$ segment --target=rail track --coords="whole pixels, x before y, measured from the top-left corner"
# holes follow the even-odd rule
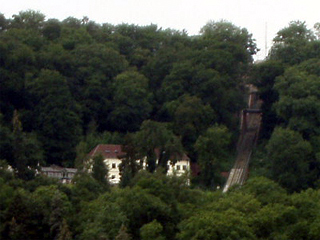
[[[261,119],[260,103],[255,95],[255,97],[249,97],[249,108],[242,111],[242,116],[241,133],[239,139],[237,150],[237,155],[234,166],[230,171],[227,181],[223,189],[223,192],[227,192],[231,186],[238,185],[243,185],[246,180],[248,176],[250,159],[252,152],[252,150],[256,143],[260,129]],[[256,88],[255,91],[251,91],[250,94],[256,94]],[[254,102],[252,99],[255,99]]]

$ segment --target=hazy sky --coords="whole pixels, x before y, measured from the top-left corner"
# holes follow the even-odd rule
[[[210,20],[218,21],[222,19],[227,20],[240,27],[246,27],[257,41],[258,46],[261,50],[256,57],[256,59],[263,59],[265,55],[265,40],[267,35],[267,46],[271,46],[272,39],[275,35],[277,31],[288,25],[289,21],[296,20],[307,21],[308,27],[312,28],[315,22],[320,22],[320,0],[85,0],[0,0],[0,11],[8,18],[22,10],[32,9],[37,10],[46,15],[47,19],[52,18],[56,18],[62,20],[70,16],[80,18],[87,16],[92,20],[98,23],[109,23],[114,24],[125,23],[141,25],[157,24],[159,27],[180,30],[185,29],[191,35],[198,34],[199,30]]]

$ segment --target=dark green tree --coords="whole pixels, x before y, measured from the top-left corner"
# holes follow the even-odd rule
[[[145,120],[142,124],[139,131],[136,134],[135,139],[138,150],[141,156],[146,156],[146,160],[148,171],[153,172],[157,166],[162,167],[166,172],[168,161],[171,160],[174,164],[177,159],[183,155],[183,148],[180,139],[174,135],[173,131],[168,128],[168,124],[154,121],[150,120]]]
[[[92,171],[92,175],[95,180],[101,184],[106,188],[108,188],[109,183],[108,182],[108,169],[105,163],[104,164],[104,159],[102,155],[96,155],[98,156],[94,156],[93,161]]]
[[[276,78],[284,73],[284,67],[282,63],[278,61],[269,60],[261,63],[255,64],[253,68],[252,75],[251,74],[253,84],[258,87],[259,92],[259,96],[262,101],[261,109],[263,114],[261,130],[259,134],[261,138],[265,138],[269,139],[275,126],[280,122],[280,120],[275,111],[274,104],[279,98],[278,90],[274,89],[274,85],[276,81]]]
[[[289,129],[279,128],[278,126],[274,131],[267,145],[268,157],[270,162],[271,172],[272,179],[279,183],[283,187],[292,192],[301,190],[308,187],[308,182],[310,179],[309,171],[312,154],[312,148],[310,143],[303,139],[299,133]]]
[[[195,156],[194,144],[199,136],[201,134],[205,132],[207,128],[215,122],[216,118],[215,112],[213,110],[208,104],[203,104],[200,98],[193,96],[187,95],[183,95],[177,100],[170,102],[167,107],[170,115],[173,116],[173,125],[174,133],[181,137],[182,143],[187,152],[189,157],[194,160]]]
[[[152,109],[151,100],[151,95],[148,91],[148,79],[144,76],[136,71],[127,71],[117,76],[114,83],[114,95],[113,104],[114,102],[113,110],[109,116],[109,120],[112,125],[114,129],[124,132],[130,131],[129,132],[138,130],[140,125],[144,120],[148,118],[150,114]]]
[[[226,127],[224,126],[215,125],[215,126],[208,128],[206,132],[202,135],[200,135],[195,144],[195,148],[198,154],[198,158],[197,161],[201,168],[201,172],[200,176],[201,182],[204,186],[211,188],[219,186],[223,184],[220,174],[223,169],[223,163],[228,159],[229,146],[231,142],[231,135]]]
[[[28,134],[22,131],[22,126],[20,121],[19,116],[17,111],[14,112],[13,121],[12,146],[12,159],[7,159],[9,164],[14,168],[16,176],[22,179],[27,180],[32,179],[39,164],[43,162],[43,158],[42,151],[40,144],[37,140],[36,136],[32,134]]]
[[[28,92],[33,95],[34,112],[38,114],[34,118],[34,128],[37,132],[45,150],[45,156],[48,164],[49,163],[72,165],[73,161],[75,158],[75,148],[79,140],[81,132],[81,123],[78,113],[77,115],[78,110],[75,101],[73,100],[65,78],[56,71],[48,70],[42,70],[40,73],[38,78],[30,79],[27,83]]]

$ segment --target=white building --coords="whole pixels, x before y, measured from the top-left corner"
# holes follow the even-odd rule
[[[114,184],[118,184],[120,181],[120,174],[119,165],[121,164],[121,160],[125,155],[126,153],[122,151],[121,145],[105,144],[99,144],[89,153],[89,157],[92,158],[97,155],[100,154],[103,156],[105,164],[107,165],[109,172],[109,179],[110,183]],[[170,160],[168,163],[168,170],[167,175],[173,175],[174,173],[179,176],[188,171],[190,171],[190,162],[188,156],[184,154],[174,165]]]

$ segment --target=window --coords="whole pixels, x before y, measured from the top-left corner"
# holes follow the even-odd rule
[[[112,163],[112,168],[116,168],[116,163]]]
[[[179,172],[180,169],[180,165],[177,165],[176,168]]]
[[[115,175],[113,175],[112,174],[111,179],[115,179]]]
[[[187,166],[185,165],[183,165],[183,170],[186,171],[187,170]]]

